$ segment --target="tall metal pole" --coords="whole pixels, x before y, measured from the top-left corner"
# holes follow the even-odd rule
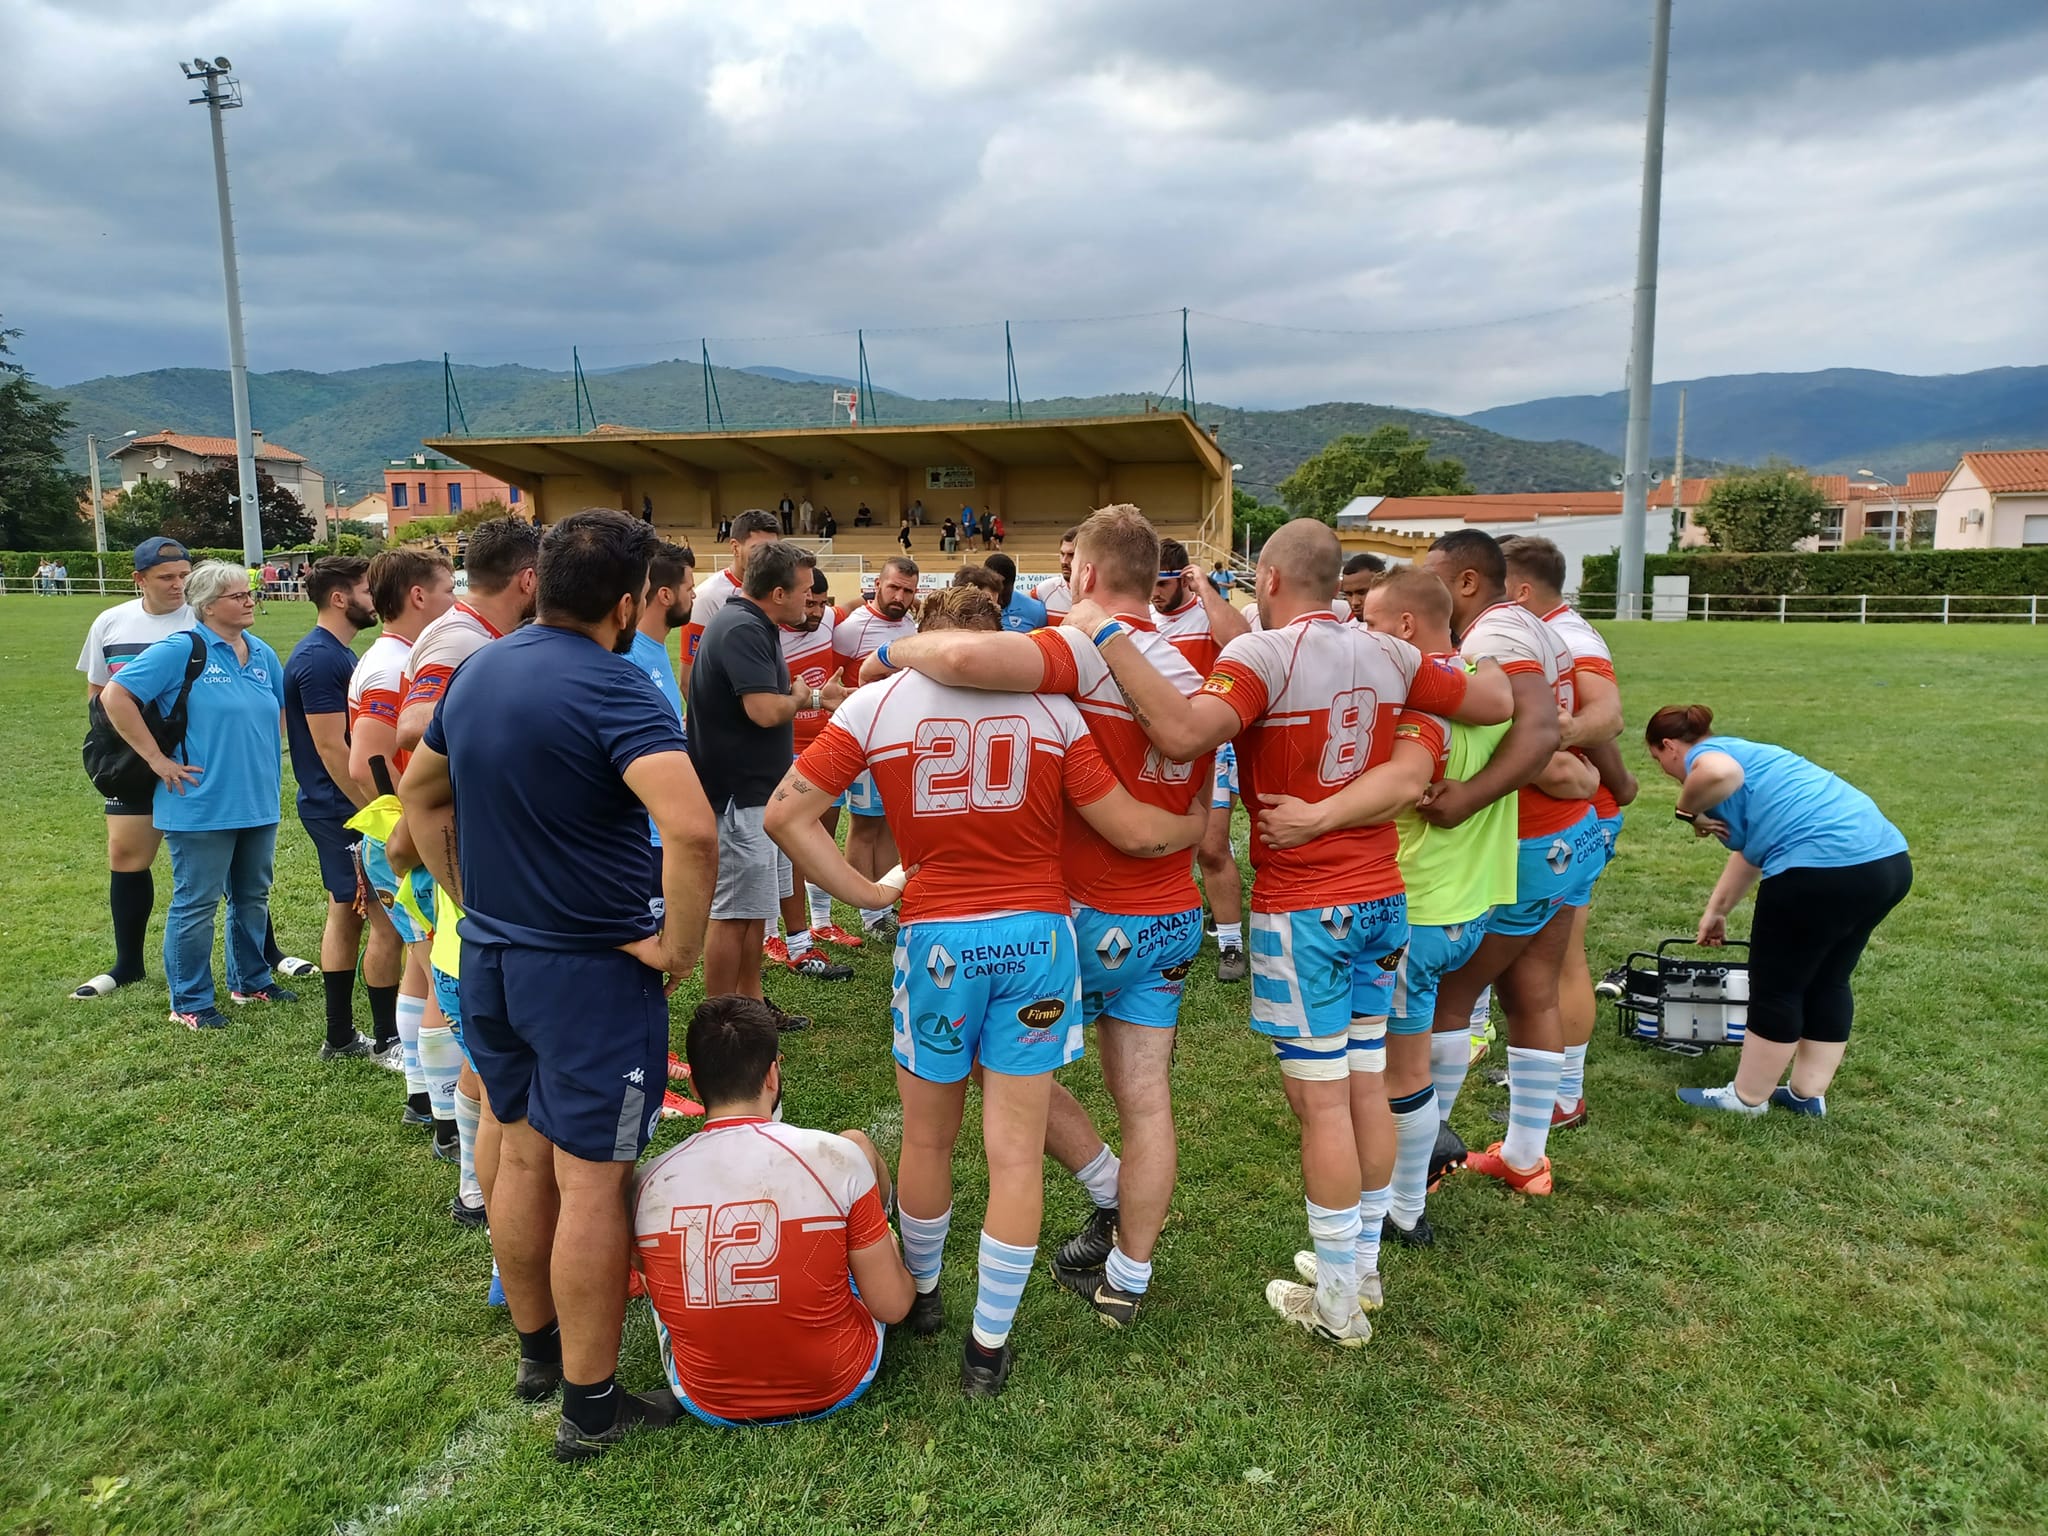
[[[1626,438],[1622,534],[1617,583],[1617,618],[1634,619],[1642,615],[1652,396],[1655,313],[1666,95],[1672,0],[1653,0],[1654,18],[1629,372],[1629,409]]]
[[[90,491],[92,506],[98,583],[100,592],[104,594],[104,556],[107,547],[103,504],[100,461],[96,435],[88,433],[86,442],[88,450]]]
[[[201,58],[180,66],[188,79],[202,80],[201,93],[190,102],[208,106],[215,174],[230,348],[230,378],[236,440],[240,519],[245,565],[259,566],[264,559],[239,284],[222,115],[225,110],[242,106],[239,83],[229,72],[229,61],[222,56],[209,63]]]

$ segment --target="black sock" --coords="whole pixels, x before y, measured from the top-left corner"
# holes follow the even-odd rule
[[[521,1359],[542,1363],[559,1364],[561,1359],[559,1323],[555,1320],[551,1320],[540,1329],[519,1333]]]
[[[147,868],[139,871],[115,871],[110,874],[109,898],[116,954],[114,966],[109,973],[119,983],[124,985],[140,980],[144,974],[143,954],[148,924],[154,908],[154,884],[152,871]]]
[[[355,974],[353,968],[345,971],[326,971],[322,972],[326,1011],[326,1044],[336,1047],[345,1046],[356,1036],[352,1008]]]
[[[457,1122],[451,1118],[444,1118],[436,1116],[433,1125],[434,1140],[441,1149],[459,1148],[459,1133]]]
[[[563,1415],[586,1433],[597,1434],[611,1428],[617,1419],[619,1394],[614,1374],[592,1385],[578,1385],[564,1380],[562,1390]]]
[[[276,941],[274,929],[274,922],[267,919],[264,939],[265,959],[268,966],[274,970],[286,956]]]
[[[428,1094],[423,1091],[416,1093],[409,1094],[407,1102],[408,1106],[416,1115],[431,1118],[431,1101]]]
[[[398,983],[387,986],[366,983],[365,984],[373,1030],[373,1043],[380,1051],[398,1039],[396,1004],[399,992]]]

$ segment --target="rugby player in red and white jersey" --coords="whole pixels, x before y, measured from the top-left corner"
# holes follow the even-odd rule
[[[918,596],[919,567],[906,554],[889,559],[880,570],[872,599],[839,612],[833,635],[833,652],[848,687],[858,686],[862,662],[884,644],[916,633],[917,623],[911,609]],[[871,774],[861,773],[846,789],[843,803],[851,816],[845,852],[849,864],[866,878],[874,881],[899,862],[895,843]],[[860,911],[863,934],[885,941],[893,940],[897,918],[887,905]]]
[[[864,771],[873,771],[908,872],[895,954],[894,1047],[904,1122],[898,1198],[906,1260],[919,1292],[909,1317],[913,1331],[928,1335],[944,1324],[938,1285],[952,1202],[951,1158],[971,1070],[980,1069],[989,1185],[973,1328],[962,1355],[962,1390],[975,1398],[1000,1392],[1011,1367],[1010,1328],[1035,1259],[1043,1204],[1043,1161],[1053,1071],[1082,1054],[1080,981],[1062,857],[1062,824],[1069,803],[1113,846],[1130,855],[1171,857],[1193,846],[1203,825],[1200,814],[1177,815],[1122,790],[1072,700],[1058,696],[1002,694],[948,688],[909,671],[858,689],[838,710],[775,793],[766,828],[791,857],[838,897],[872,908],[892,893],[851,869],[817,819],[831,797]],[[999,631],[1000,613],[985,591],[949,587],[926,598],[922,623]]]
[[[1077,1100],[1054,1084],[1045,1151],[1073,1173],[1096,1204],[1095,1214],[1055,1254],[1053,1274],[1114,1327],[1134,1320],[1151,1278],[1153,1255],[1171,1198],[1177,1158],[1170,1092],[1170,1068],[1185,976],[1201,942],[1199,897],[1185,861],[1131,857],[1119,852],[1071,808],[1065,820],[1062,855],[1078,944],[1084,1022],[1096,1024],[1105,1084],[1117,1108],[1123,1157],[1111,1151]],[[1088,635],[1069,625],[1023,634],[935,633],[893,642],[881,661],[950,686],[1062,694],[1075,698],[1097,747],[1124,789],[1143,801],[1183,814],[1207,791],[1208,760],[1172,764],[1150,745]],[[1185,695],[1198,691],[1203,679],[1153,627],[1148,596],[1159,568],[1157,534],[1134,505],[1101,508],[1075,531],[1071,589],[1127,627],[1135,646]]]
[[[1178,540],[1161,540],[1159,565],[1151,597],[1157,632],[1178,650],[1200,676],[1207,677],[1224,645],[1250,629],[1247,614],[1237,609],[1207,581]],[[1216,751],[1209,824],[1196,854],[1218,941],[1217,981],[1230,985],[1244,980],[1250,972],[1242,941],[1243,883],[1231,839],[1231,819],[1240,788],[1234,745],[1225,740]]]
[[[468,592],[420,631],[405,660],[404,691],[396,723],[396,747],[408,755],[419,743],[454,672],[476,651],[534,617],[540,530],[523,518],[509,516],[485,522],[471,531],[465,557]],[[451,1219],[463,1226],[481,1225],[495,1179],[499,1133],[481,1082],[464,1053],[455,1082],[451,1109],[458,1129],[459,1186],[450,1208]],[[429,976],[441,1013],[460,1030],[459,996],[433,969],[429,956]]]
[[[706,1107],[703,1129],[642,1167],[632,1186],[634,1262],[655,1312],[670,1387],[685,1410],[718,1426],[769,1424],[824,1417],[854,1402],[872,1382],[880,1363],[886,1325],[905,1318],[916,1292],[888,1226],[889,1173],[874,1145],[858,1130],[831,1134],[781,1122],[782,1075],[776,1014],[758,999],[725,994],[699,1004],[688,1026],[685,1049],[694,1084]]]
[[[681,695],[687,700],[690,676],[704,630],[713,615],[740,591],[747,557],[753,548],[782,538],[782,523],[776,513],[762,509],[748,509],[731,521],[729,566],[697,582],[690,620],[683,632],[676,677]]]
[[[1030,594],[1045,606],[1048,626],[1057,626],[1062,623],[1073,602],[1072,584],[1078,528],[1071,528],[1062,534],[1059,549],[1060,575],[1039,581]]]
[[[399,547],[373,557],[368,572],[370,595],[382,626],[379,634],[357,663],[348,689],[349,772],[366,806],[379,797],[371,762],[383,758],[394,786],[409,755],[399,750],[396,731],[408,658],[415,638],[454,602],[452,567],[447,557]],[[401,879],[412,886],[420,911],[431,917],[431,879],[413,854],[401,820],[392,830],[389,844],[366,833],[359,850],[364,871],[378,899],[371,920],[390,922],[408,951],[395,1005],[407,1092],[406,1123],[433,1126],[436,1154],[454,1162],[459,1156],[459,1135],[451,1114],[445,1127],[435,1117],[420,1059],[420,1035],[432,995],[424,947],[430,935],[396,899]],[[433,1027],[445,1029],[437,1014]]]
[[[1500,541],[1507,564],[1506,590],[1510,598],[1549,624],[1565,641],[1572,655],[1576,714],[1560,717],[1560,743],[1591,763],[1601,778],[1592,800],[1602,837],[1601,862],[1567,896],[1571,929],[1561,969],[1560,996],[1564,1061],[1553,1118],[1553,1131],[1585,1124],[1584,1067],[1596,1020],[1596,1000],[1584,942],[1593,884],[1613,856],[1622,824],[1621,807],[1635,799],[1636,785],[1615,744],[1624,720],[1610,649],[1593,625],[1563,600],[1566,560],[1553,541],[1535,536],[1515,536]]]
[[[1571,651],[1557,631],[1505,595],[1505,560],[1494,538],[1465,528],[1433,542],[1423,562],[1450,590],[1460,654],[1469,661],[1491,658],[1507,672],[1515,695],[1513,722],[1485,767],[1468,779],[1436,783],[1419,813],[1435,826],[1457,826],[1480,807],[1516,792],[1519,846],[1515,904],[1494,908],[1487,934],[1468,963],[1441,979],[1436,1019],[1447,1030],[1465,1025],[1482,988],[1494,985],[1508,1019],[1509,1123],[1504,1140],[1468,1157],[1465,1166],[1530,1194],[1548,1194],[1553,1189],[1547,1143],[1564,1057],[1557,983],[1571,924],[1565,900],[1600,857],[1601,839],[1590,801],[1552,797],[1535,784],[1560,744],[1560,717],[1577,713]]]
[[[771,934],[763,947],[769,958],[812,980],[849,981],[854,972],[814,947],[814,940],[858,947],[863,941],[831,923],[831,894],[805,882],[798,871],[792,871],[789,892],[781,898],[780,913],[786,937]],[[836,613],[830,601],[829,578],[814,566],[802,623],[780,626],[780,645],[795,697],[805,699],[840,674],[833,647]],[[830,708],[798,708],[793,721],[794,756],[801,756],[830,717]],[[835,804],[822,818],[827,831],[836,837],[840,810]]]
[[[1381,1079],[1392,972],[1408,933],[1392,815],[1427,787],[1443,742],[1442,714],[1485,725],[1507,717],[1508,681],[1490,667],[1472,675],[1426,660],[1414,646],[1338,620],[1330,610],[1342,556],[1333,531],[1304,519],[1284,526],[1265,545],[1253,582],[1265,628],[1229,642],[1201,690],[1189,699],[1162,676],[1096,604],[1078,601],[1068,622],[1088,630],[1154,746],[1169,760],[1188,761],[1234,737],[1253,826],[1252,1029],[1270,1038],[1298,1122],[1312,1254],[1297,1261],[1315,1287],[1275,1279],[1265,1291],[1273,1310],[1327,1343],[1359,1348],[1372,1332],[1361,1309],[1380,1300],[1360,1290],[1361,1205],[1376,1206],[1371,1239],[1375,1244],[1394,1159],[1393,1127]],[[1369,774],[1384,791],[1379,819],[1286,851],[1259,842],[1262,795],[1284,795],[1316,803]],[[1411,739],[1396,739],[1397,722],[1411,729]]]

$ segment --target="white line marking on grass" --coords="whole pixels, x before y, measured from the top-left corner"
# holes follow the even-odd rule
[[[449,1496],[459,1479],[486,1471],[505,1456],[517,1431],[534,1417],[534,1409],[515,1403],[478,1412],[452,1435],[438,1458],[406,1483],[391,1502],[375,1505],[361,1514],[334,1527],[335,1536],[381,1536],[425,1506]]]

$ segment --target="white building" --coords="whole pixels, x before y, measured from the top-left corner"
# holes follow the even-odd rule
[[[1935,548],[1940,549],[1980,549],[2048,546],[2048,449],[1966,452],[1935,499]]]
[[[106,455],[119,466],[121,489],[130,490],[147,479],[167,480],[174,486],[186,475],[235,466],[237,459],[235,440],[229,437],[201,436],[166,430],[126,440]],[[253,433],[256,465],[278,485],[292,494],[324,527],[327,496],[325,479],[300,453],[263,441],[263,433]]]

